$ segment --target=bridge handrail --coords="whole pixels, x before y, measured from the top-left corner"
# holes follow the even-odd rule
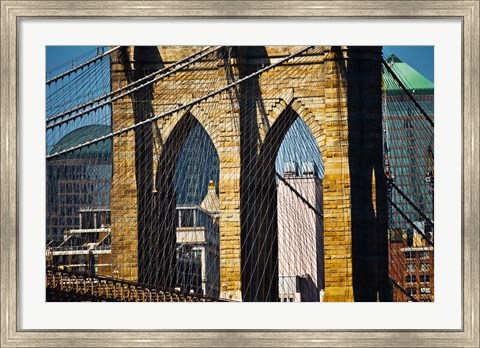
[[[104,293],[106,288],[111,287],[113,297],[118,297],[114,295],[118,287],[120,294],[120,301],[131,298],[138,299],[140,290],[143,293],[148,290],[148,292],[157,294],[157,302],[159,297],[168,298],[172,301],[178,302],[180,298],[195,297],[200,301],[212,302],[223,301],[218,299],[198,294],[193,294],[175,289],[145,284],[143,283],[101,276],[92,276],[87,273],[77,272],[59,269],[55,267],[46,267],[47,279],[46,284],[47,288],[55,288],[60,287],[61,291],[69,288],[81,286],[84,293],[89,292],[93,295],[102,296],[99,294],[100,290]],[[142,300],[146,297],[142,294]]]

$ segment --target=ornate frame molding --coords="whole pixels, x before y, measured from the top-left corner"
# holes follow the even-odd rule
[[[479,150],[479,99],[479,1],[418,1],[406,3],[401,1],[237,1],[77,1],[5,1],[1,0],[1,153],[0,201],[1,255],[0,281],[1,289],[1,346],[116,346],[245,346],[285,347],[290,346],[366,346],[374,347],[397,346],[425,346],[480,347],[479,306],[479,236],[478,229],[480,225]],[[27,17],[95,17],[99,18],[116,17],[147,17],[264,17],[411,18],[461,18],[463,26],[463,92],[463,146],[462,171],[463,187],[462,206],[463,222],[463,329],[458,331],[283,331],[207,331],[199,332],[177,331],[135,331],[131,332],[115,331],[100,332],[96,331],[21,331],[17,329],[17,260],[18,204],[17,200],[18,178],[18,156],[17,103],[18,97],[17,44],[17,25],[20,18]]]

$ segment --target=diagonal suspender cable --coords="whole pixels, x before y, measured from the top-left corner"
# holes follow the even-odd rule
[[[389,203],[401,214],[403,218],[405,218],[416,231],[423,237],[425,241],[433,247],[434,245],[434,243],[425,235],[423,231],[421,231],[401,209],[390,199],[389,198]]]
[[[416,206],[414,202],[412,202],[398,186],[392,181],[390,184],[394,187],[401,196],[406,200],[426,221],[433,226],[434,225],[432,221]]]
[[[191,60],[193,61],[189,63],[195,62],[197,57],[210,48],[209,46],[208,46],[180,60],[168,66],[158,70],[116,90],[80,105],[51,117],[46,120],[47,123],[51,122],[68,115],[74,112],[89,106],[120,93],[149,79],[159,74],[166,72],[171,69],[179,65]],[[212,53],[222,47],[218,46],[208,53]],[[95,108],[90,108],[92,109],[84,110],[89,112],[95,110]]]
[[[276,171],[276,176],[299,198],[305,204],[312,210],[314,211],[316,215],[323,219],[323,214],[319,211],[302,196],[298,191],[283,178],[284,177],[277,172]]]
[[[228,85],[208,94],[203,97],[194,100],[184,105],[171,110],[165,113],[158,115],[137,123],[129,127],[113,132],[109,134],[78,145],[53,154],[46,157],[47,160],[82,148],[88,146],[95,144],[114,137],[121,134],[126,133],[139,127],[152,122],[163,117],[168,116],[180,111],[185,110],[208,99],[217,95],[241,83],[261,74],[278,66],[296,57],[313,48],[315,46],[308,46],[280,60],[275,63],[264,68],[260,69],[253,73]],[[142,88],[144,84],[128,92],[131,93],[135,90]],[[153,83],[152,79],[149,83]],[[113,99],[108,102],[113,102]]]
[[[390,174],[393,174],[395,187],[391,184],[392,195],[387,197],[388,205],[391,212],[391,219],[388,224],[389,228],[402,228],[413,229],[416,235],[427,241],[427,245],[433,247],[433,243],[423,234],[425,230],[412,222],[417,220],[416,215],[427,222],[432,221],[433,213],[433,198],[428,191],[428,185],[421,185],[423,176],[429,169],[428,150],[433,142],[433,126],[411,99],[413,96],[429,116],[433,118],[433,106],[428,103],[429,99],[417,99],[417,96],[409,95],[401,85],[396,77],[407,83],[409,78],[398,74],[394,76],[384,63],[382,74],[386,91],[383,101],[385,108],[383,115],[385,127],[388,127],[388,157],[390,164]],[[433,264],[425,266],[425,261],[420,258],[406,258],[402,249],[391,248],[389,251],[392,262],[389,272],[393,284],[397,290],[405,295],[404,301],[409,299],[419,301],[425,298],[430,300],[430,294],[421,292],[417,295],[416,290],[418,286],[426,287],[433,275]],[[406,275],[402,265],[406,263],[408,270],[429,278],[424,284],[420,285],[411,273]],[[401,295],[398,299],[402,299]]]
[[[77,71],[83,68],[84,67],[89,65],[100,59],[101,59],[119,49],[122,46],[117,46],[113,48],[104,53],[89,60],[57,76],[51,79],[46,81],[47,86],[48,85],[60,79]]]
[[[164,78],[169,76],[177,72],[193,63],[218,50],[222,46],[218,46],[217,48],[212,49],[212,50],[202,54],[194,59],[190,61],[185,62],[181,64],[174,69],[151,80],[139,86],[133,88],[123,93],[101,103],[93,107],[51,124],[46,127],[47,130],[68,122],[74,119],[78,118],[95,110],[105,106],[111,104],[115,101],[133,93]],[[138,80],[127,86],[137,85]],[[56,119],[63,116],[58,115],[54,118]],[[152,76],[148,76],[149,78]]]
[[[401,81],[396,75],[391,68],[385,61],[382,57],[382,62],[386,69],[388,70],[391,75],[397,82],[402,89],[407,95],[414,104],[426,119],[433,128],[434,124],[434,123],[430,116],[428,116],[428,115],[420,105],[414,98]]]
[[[160,253],[164,252],[166,251],[163,251],[157,247],[153,247],[155,248],[150,248],[148,249],[149,257],[154,257]],[[202,144],[199,144],[197,139],[196,147],[195,145],[195,151],[196,149],[197,153],[196,155],[200,155],[198,152],[199,148],[203,147],[202,146]],[[211,103],[208,105],[208,109],[209,108],[213,107],[214,109],[218,108],[218,105],[215,103]],[[185,189],[189,191],[188,192],[192,193],[192,190],[196,190],[196,188],[191,186]],[[291,264],[292,260],[291,262],[290,260],[286,262],[291,265],[289,266],[288,265],[286,266],[293,270]],[[148,220],[152,218],[153,214],[149,213],[150,216],[146,218]],[[253,94],[250,92],[247,94],[251,97],[253,97]],[[145,164],[140,164],[139,167],[143,167],[144,165]],[[262,247],[268,249],[268,245],[264,246]],[[184,279],[186,280],[184,281],[188,281],[188,277]],[[312,243],[316,243],[316,241],[311,241]],[[130,168],[129,166],[129,170],[132,170],[131,166]],[[266,218],[261,216],[258,218]],[[303,219],[300,223],[304,223]],[[203,89],[199,89],[200,92]],[[308,242],[306,241],[302,242],[304,243]],[[261,263],[258,265],[261,266]],[[182,286],[186,285],[182,283],[183,284]],[[295,247],[298,248],[299,246]],[[140,99],[142,98],[140,97],[139,97]],[[189,285],[187,284],[186,284],[187,286]]]
[[[411,302],[418,302],[418,300],[407,292],[397,281],[391,278],[390,279],[391,283],[396,287],[409,298],[413,301]]]

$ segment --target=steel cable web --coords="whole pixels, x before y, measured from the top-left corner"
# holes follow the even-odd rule
[[[317,76],[320,84],[325,71],[310,62],[311,56],[326,51],[324,46],[302,48],[289,56],[259,63],[254,66],[241,67],[244,52],[234,47],[211,47],[193,48],[178,61],[136,62],[137,66],[124,72],[113,72],[128,61],[131,53],[122,48],[71,75],[47,94],[47,242],[56,255],[51,264],[95,275],[136,281],[217,299],[222,295],[220,267],[222,225],[235,216],[219,212],[232,202],[225,199],[225,187],[238,187],[234,195],[251,195],[252,199],[240,202],[241,248],[238,252],[244,263],[240,274],[247,301],[293,301],[307,294],[310,301],[320,301],[324,287],[323,199],[322,194],[323,162],[311,128],[290,105],[286,105],[275,123],[272,115],[281,103],[280,98],[269,98],[277,87],[263,83],[273,69],[281,81],[293,77],[298,65],[305,64],[307,71],[297,84],[306,83],[307,75]],[[411,147],[428,154],[433,142],[433,131],[408,99],[395,89],[383,99],[388,113],[385,123],[391,170],[401,191],[393,193],[392,200],[409,216],[418,216],[419,210],[433,221],[432,203],[423,191],[423,202],[414,195],[418,182],[403,174],[411,168]],[[395,215],[391,228],[410,228],[404,220]],[[384,71],[384,86],[394,86],[397,81]],[[244,173],[240,178],[230,169],[241,163]],[[416,134],[412,137],[412,127],[403,127],[405,119],[414,123]],[[114,73],[124,74],[124,84],[117,84]],[[222,138],[220,130],[232,134],[230,139]],[[304,98],[317,98],[317,92],[313,90]],[[79,255],[66,255],[75,248]],[[421,162],[420,172],[429,168]],[[236,152],[240,143],[242,147],[238,158]],[[114,254],[119,248],[127,252]],[[319,228],[312,232],[312,223]],[[136,236],[133,244],[129,236]]]
[[[279,192],[276,207],[283,207],[286,211],[269,214],[264,212],[260,207],[267,205],[275,207],[276,196],[273,194],[273,201],[268,202],[268,195],[259,196],[260,203],[251,205],[246,220],[250,220],[248,215],[253,214],[252,221],[258,221],[261,229],[263,223],[266,231],[274,230],[276,222],[272,215],[278,219],[278,241],[273,240],[270,245],[266,245],[268,239],[261,236],[257,231],[259,226],[252,224],[247,233],[242,249],[247,251],[247,258],[256,252],[261,253],[263,248],[267,248],[267,259],[275,259],[274,269],[278,269],[280,279],[284,280],[279,288],[283,300],[293,300],[292,296],[298,292],[296,281],[298,275],[313,277],[310,282],[314,290],[310,289],[311,297],[318,300],[318,292],[323,282],[317,272],[318,265],[317,250],[321,252],[322,242],[322,236],[304,232],[295,236],[289,235],[288,231],[293,229],[293,225],[299,231],[309,231],[308,225],[312,223],[305,218],[310,213],[315,220],[321,217],[314,217],[315,213],[313,209],[309,211],[313,204],[305,210],[304,206],[307,199],[299,201],[293,197]],[[302,141],[301,137],[312,137],[309,130],[294,111],[287,109],[281,122],[279,121],[280,126],[275,129],[266,129],[267,135],[264,142],[276,143],[277,146],[259,145],[266,150],[261,152],[261,157],[258,166],[262,168],[270,168],[270,173],[264,172],[257,174],[257,181],[254,185],[256,189],[263,190],[266,183],[265,176],[272,182],[275,178],[277,167],[273,173],[273,161],[277,156],[279,150],[278,145],[291,128],[296,123],[296,134],[301,136],[295,140],[302,145],[294,146],[291,141],[281,155],[301,164],[300,160],[322,162],[314,140]],[[244,268],[243,272],[250,272],[254,274],[257,268],[262,278],[268,270],[261,258],[254,258],[252,269]],[[250,276],[244,276],[247,290],[250,286],[256,290],[253,295],[253,300],[257,299],[258,293],[262,288],[257,284],[263,281]],[[314,205],[318,207],[318,192],[315,192],[316,185],[311,185],[307,188],[302,186],[303,192]],[[252,246],[259,244],[256,250],[245,245],[251,235]],[[266,287],[272,289],[274,281],[273,277]],[[280,161],[279,165],[279,171],[284,172]],[[323,224],[323,221],[316,221],[317,225]],[[311,255],[304,257],[301,252]],[[247,175],[247,177],[255,178],[255,175]],[[279,250],[274,250],[278,242]],[[293,186],[286,186],[291,191]],[[309,251],[309,247],[313,247],[313,251]],[[283,186],[283,182],[278,186]],[[270,217],[271,221],[266,221]]]
[[[384,153],[386,164],[385,169],[390,181],[389,216],[390,277],[403,294],[395,295],[404,300],[428,301],[433,300],[434,269],[433,264],[433,175],[434,171],[433,162],[434,132],[433,125],[433,83],[431,89],[415,89],[402,69],[402,63],[391,57],[384,59],[383,65],[384,99]]]
[[[182,145],[181,141],[178,141],[178,139],[183,139],[186,135],[181,133],[176,135],[175,139],[177,140],[174,145],[178,149],[173,149],[172,152],[176,153]],[[153,255],[158,253],[155,251],[150,246],[148,242],[146,246],[145,244],[145,248],[153,253],[150,257],[150,258],[155,256]],[[171,169],[170,172],[171,173],[163,174],[167,177],[172,177],[173,175],[173,169]],[[208,112],[212,113],[216,112],[210,108],[209,107]],[[163,250],[159,253],[161,254],[165,254],[168,250]],[[141,163],[140,167],[145,167]],[[158,186],[157,188],[156,186],[155,190],[159,190]],[[171,168],[170,164],[168,167]],[[200,145],[201,148],[201,144],[196,144]],[[147,221],[149,218],[148,216]],[[164,145],[167,146],[167,144]],[[151,264],[148,265],[151,266]]]
[[[186,145],[176,143],[172,151],[177,152],[181,152],[180,148],[189,149],[189,155],[182,157],[195,158],[201,158],[205,156],[200,151],[205,148],[212,145],[211,140],[204,136],[206,133],[203,130],[203,140],[199,141],[200,135],[202,135],[202,129],[204,128],[197,123],[189,130],[190,134],[184,134],[185,130],[178,134],[179,137],[186,139]],[[188,196],[193,197],[191,202],[188,202],[187,206],[192,205],[192,203],[198,203],[198,197],[202,196],[195,192],[199,189],[194,184],[190,183],[186,180],[180,181],[176,178],[180,176],[175,176],[177,182],[176,187],[176,191],[181,193],[179,196],[183,195],[185,197],[179,197],[181,201],[183,199]],[[135,107],[138,114],[144,114],[151,115],[151,106],[155,107],[157,105],[148,105],[148,103],[142,103],[143,100],[148,101],[150,97],[148,90],[147,92],[140,90],[134,96],[136,106]],[[49,161],[54,161],[60,158],[69,156],[69,154],[77,154],[82,152],[84,148],[90,148],[109,140],[101,141],[96,141],[93,138],[94,142],[87,142],[75,151],[71,151],[65,152],[61,155],[56,155],[50,158]],[[190,283],[194,283],[196,281],[192,275],[187,272],[183,272],[184,277],[180,283],[175,285],[180,285],[186,289],[195,288],[192,284],[186,284],[186,280],[190,278]],[[148,258],[152,258],[156,255],[163,255],[168,254],[169,250],[150,248],[146,245],[145,248],[150,255],[147,255]],[[155,204],[149,194],[148,190],[144,190],[144,194],[138,197],[138,201],[144,201],[144,204],[149,205],[153,205]],[[184,160],[179,162],[183,165],[183,168],[179,168],[181,172],[190,171],[200,164],[189,164]],[[212,262],[206,272],[207,273],[216,273],[216,279],[212,279],[212,283],[218,283],[218,270],[211,272],[212,269],[215,268],[215,262]],[[55,136],[62,139],[65,133],[69,134],[71,132],[63,131],[59,131],[60,125],[54,127],[50,127],[60,134]],[[187,84],[192,80],[191,76],[184,80],[177,76],[177,85]],[[143,219],[145,224],[150,224],[156,219],[148,213]],[[145,160],[140,159],[140,162],[137,162],[136,167],[145,168],[149,168],[146,158]],[[133,163],[121,169],[126,173],[127,173],[135,170]],[[215,183],[215,174],[209,174],[210,178],[203,176],[198,181],[205,181],[213,179]],[[136,146],[140,147],[144,146],[148,146],[147,142],[149,142],[148,138],[141,140]],[[215,112],[214,110],[216,103],[209,103],[208,112]],[[189,139],[195,138],[195,148],[191,145],[187,145],[189,140]],[[234,106],[238,107],[238,101],[230,100],[230,103]],[[206,90],[205,86],[200,85],[197,90],[201,91]],[[247,93],[244,98],[253,98],[251,93]],[[89,164],[94,164],[98,157],[90,160]],[[131,125],[127,124],[121,124],[118,128],[127,127]],[[153,187],[151,191],[158,191],[159,187]],[[172,113],[170,117],[178,117],[178,114]],[[112,186],[119,185],[115,181],[112,182]],[[68,131],[69,131],[76,126],[69,126]],[[117,180],[123,180],[121,175],[119,175]],[[231,98],[232,96],[229,92],[227,98]],[[179,249],[183,248],[185,246],[180,244]],[[153,152],[160,151],[157,149],[152,149]],[[155,124],[154,129],[158,132],[156,125]],[[203,162],[200,166],[206,166]],[[189,249],[189,253],[195,250]],[[166,174],[172,176],[171,172]],[[181,256],[185,259],[185,254]],[[159,137],[162,135],[153,135]],[[218,284],[216,290],[218,293]],[[208,156],[213,157],[210,153]],[[143,174],[148,177],[147,173]],[[223,99],[221,95],[219,99]],[[53,135],[50,139],[54,139]],[[157,141],[162,142],[158,138]],[[145,272],[149,273],[149,269]],[[160,106],[165,107],[165,104]],[[181,153],[179,158],[182,158]],[[194,267],[191,265],[187,267]],[[182,252],[186,253],[183,249]],[[78,129],[83,127],[77,127]],[[165,243],[166,246],[169,243]],[[122,139],[119,140],[121,143]]]

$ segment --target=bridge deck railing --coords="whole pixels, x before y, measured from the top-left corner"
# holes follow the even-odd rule
[[[47,301],[51,302],[56,301],[102,301],[129,302],[215,302],[220,300],[207,297],[200,294],[185,293],[174,289],[164,289],[139,283],[119,279],[104,277],[96,277],[55,268],[48,267],[46,270]]]

